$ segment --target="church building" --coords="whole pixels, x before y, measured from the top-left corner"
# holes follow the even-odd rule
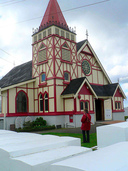
[[[2,109],[0,116],[1,124],[3,119],[5,129],[10,129],[14,125],[18,127],[22,126],[24,122],[29,120],[32,121],[41,116],[46,120],[49,125],[54,125],[57,127],[81,127],[81,119],[84,108],[87,108],[92,118],[92,122],[111,120],[124,120],[124,108],[123,101],[126,97],[123,91],[118,83],[112,83],[110,79],[88,40],[88,39],[76,42],[76,32],[68,26],[57,1],[58,0],[50,0],[49,2],[43,18],[39,27],[32,36],[32,61],[23,64],[15,67],[0,80],[0,84],[2,101]]]

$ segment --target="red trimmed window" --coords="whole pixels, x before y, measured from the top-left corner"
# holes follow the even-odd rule
[[[43,96],[44,95],[40,94],[39,99],[39,104],[40,112],[43,112],[44,105],[43,104]]]
[[[65,43],[62,47],[62,60],[64,61],[71,62],[71,55],[70,50],[67,44]]]
[[[68,72],[64,72],[64,82],[69,82],[70,80],[70,73]]]
[[[42,83],[46,81],[46,74],[44,73],[43,72],[40,76],[40,82]]]
[[[121,110],[121,102],[119,101],[117,102],[116,100],[115,105],[115,109],[117,110]]]
[[[48,112],[48,95],[49,94],[45,93],[44,98],[44,108],[45,112]]]
[[[38,52],[38,61],[39,63],[47,60],[47,53],[46,46],[43,44],[42,43]]]
[[[88,109],[89,112],[89,101],[80,101],[80,110],[84,110],[85,108]]]
[[[46,92],[43,96],[43,94],[40,94],[39,99],[39,108],[40,112],[48,112],[49,106],[48,95]]]
[[[17,113],[26,113],[27,111],[27,107],[28,101],[27,103],[28,99],[27,101],[27,96],[25,92],[21,91],[17,94],[16,101],[16,109]]]

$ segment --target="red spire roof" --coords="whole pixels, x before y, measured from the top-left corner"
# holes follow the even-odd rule
[[[45,13],[41,23],[40,26],[40,28],[45,26],[55,24],[55,25],[59,25],[67,27],[67,24],[61,10],[57,1],[58,0],[50,0]]]

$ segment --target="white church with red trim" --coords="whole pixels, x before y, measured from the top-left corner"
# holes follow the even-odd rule
[[[32,35],[32,60],[19,66],[15,67],[0,80],[0,84],[2,101],[2,110],[0,116],[0,124],[4,118],[5,129],[10,129],[12,125],[17,124],[22,125],[25,121],[32,120],[41,116],[46,120],[49,125],[54,125],[63,127],[67,126],[80,127],[81,123],[80,121],[83,113],[84,108],[87,108],[92,117],[92,122],[108,120],[124,120],[124,108],[123,101],[126,97],[123,91],[118,83],[112,83],[96,54],[87,39],[77,43],[76,40],[76,34],[73,29],[71,30],[68,26],[57,1],[58,0],[50,0],[45,13],[38,30]]]

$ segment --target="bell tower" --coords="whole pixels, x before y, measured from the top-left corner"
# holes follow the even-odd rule
[[[77,77],[77,72],[76,65],[74,65],[74,63],[76,64],[77,57],[76,42],[76,35],[74,30],[68,27],[68,26],[64,17],[57,1],[58,0],[50,0],[40,25],[39,27],[32,36],[32,56],[33,54],[32,61],[32,74],[33,78],[37,78],[39,88],[43,86],[43,89],[53,90],[54,94],[53,99],[54,97],[54,112],[60,111],[64,111],[59,106],[57,110],[57,104],[60,103],[60,99],[57,100],[57,96],[60,95],[64,88],[64,82],[70,81],[72,79]],[[65,81],[65,78],[64,78],[67,73],[69,73],[68,80]]]

